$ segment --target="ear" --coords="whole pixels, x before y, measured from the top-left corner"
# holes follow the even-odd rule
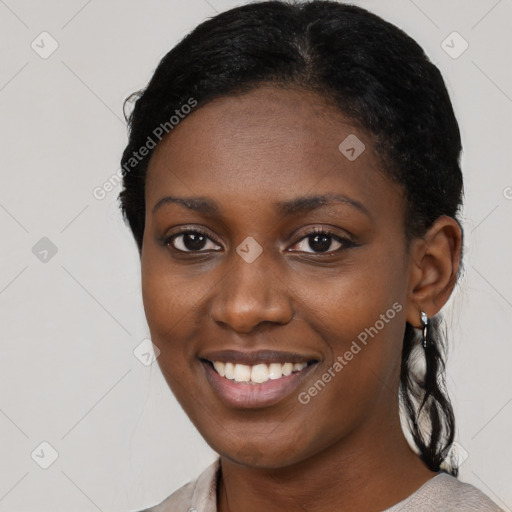
[[[448,300],[454,288],[460,264],[462,241],[462,232],[456,220],[447,216],[442,216],[436,220],[432,226],[422,238],[415,239],[410,246],[409,284],[406,320],[415,327],[420,327],[420,312],[424,311],[430,319],[439,312]]]

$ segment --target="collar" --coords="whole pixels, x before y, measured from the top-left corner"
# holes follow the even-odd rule
[[[220,475],[220,456],[216,461],[206,468],[197,479],[195,483],[194,488],[190,502],[190,506],[187,512],[217,512],[217,494],[218,482]]]

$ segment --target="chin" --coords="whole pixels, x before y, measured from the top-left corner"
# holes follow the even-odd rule
[[[261,442],[255,442],[249,441],[246,437],[236,442],[231,438],[219,443],[209,443],[212,449],[222,457],[227,459],[233,463],[246,467],[264,469],[276,469],[289,466],[299,462],[307,456],[298,450],[300,446],[296,443],[290,443],[290,440],[277,444],[277,440],[273,443],[269,443],[269,439],[262,439]]]

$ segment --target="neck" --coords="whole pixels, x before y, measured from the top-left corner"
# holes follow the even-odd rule
[[[382,418],[379,425],[370,425],[328,447],[324,451],[290,466],[276,469],[263,469],[244,466],[221,457],[222,474],[219,482],[218,501],[218,512],[232,512],[240,510],[247,512],[265,511],[274,512],[285,510],[306,510],[310,512],[330,511],[345,512],[372,512],[384,510],[413,494],[422,485],[436,474],[429,469],[410,448],[403,434],[397,413],[395,419],[383,424]]]

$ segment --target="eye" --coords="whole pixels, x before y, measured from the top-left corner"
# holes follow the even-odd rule
[[[324,228],[315,228],[294,245],[303,248],[293,252],[304,252],[312,254],[331,253],[339,252],[343,249],[355,246],[355,243],[349,239],[338,235],[331,231]],[[218,246],[205,231],[197,227],[184,229],[168,237],[163,241],[164,245],[172,247],[175,251],[185,253],[198,253],[212,251],[219,252],[214,246]],[[333,249],[327,250],[332,246],[333,242],[338,246]],[[308,245],[313,251],[306,251]]]
[[[164,240],[165,245],[171,245],[173,249],[179,252],[205,252],[208,250],[215,250],[215,247],[208,247],[208,241],[212,243],[209,245],[215,245],[206,232],[198,228],[188,228],[172,235]]]
[[[308,246],[313,250],[310,254],[324,253],[328,252],[330,253],[339,252],[343,249],[355,246],[355,243],[348,239],[348,238],[337,235],[333,232],[324,228],[315,228],[315,229],[302,238],[296,245]],[[328,249],[332,246],[333,242],[338,246],[334,249],[329,251]],[[303,252],[310,252],[304,249],[299,250]]]

